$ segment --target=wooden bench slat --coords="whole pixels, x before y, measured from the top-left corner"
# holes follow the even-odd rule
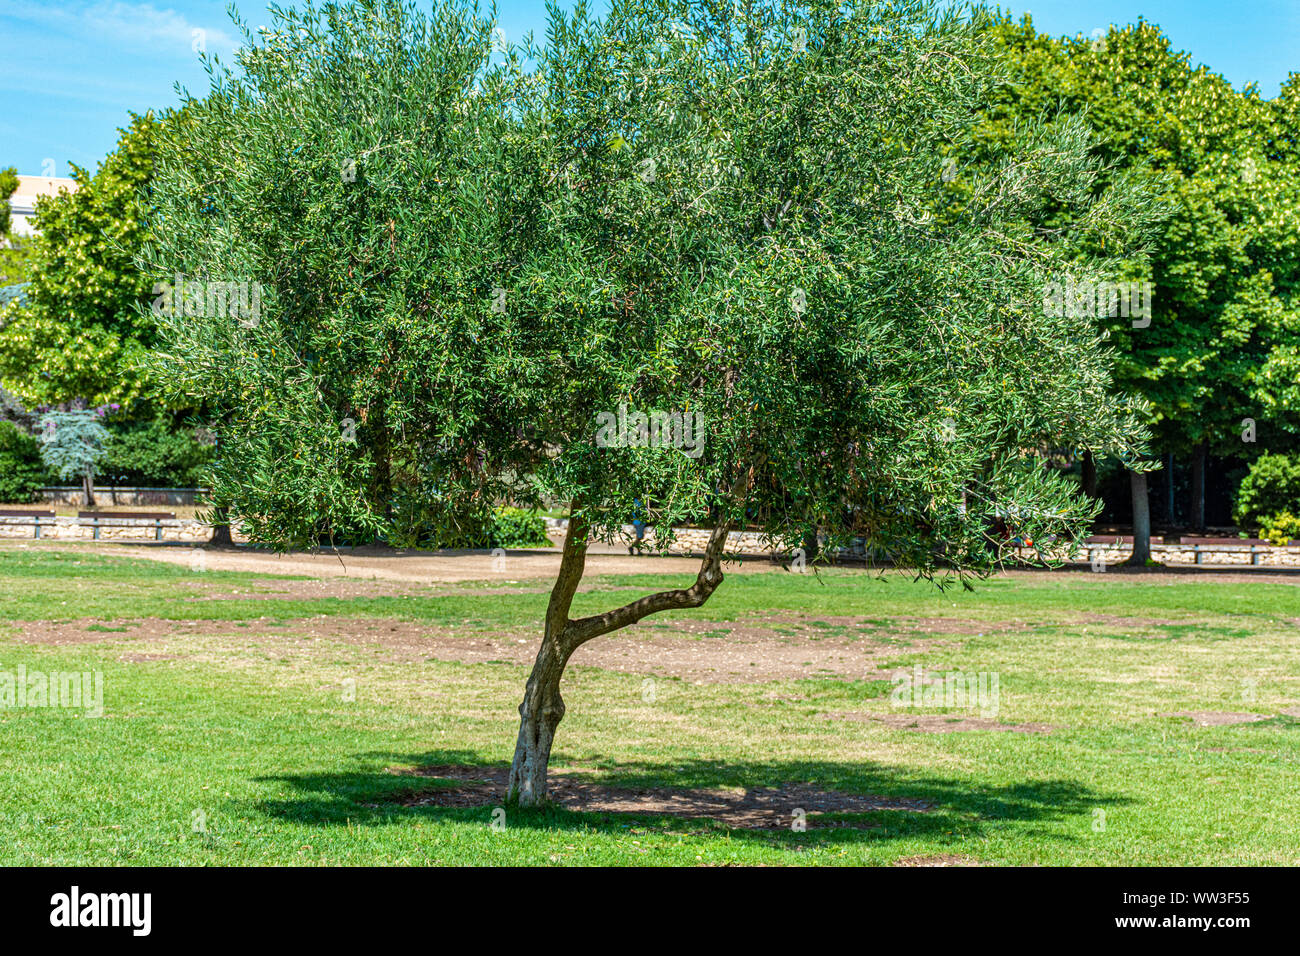
[[[176,520],[175,513],[151,512],[102,512],[80,511],[77,516],[82,519],[88,519],[111,520],[115,519],[128,520],[152,520],[156,519],[167,520]]]
[[[21,518],[25,517],[38,518],[53,518],[57,514],[53,511],[31,510],[21,509],[0,509],[0,517],[6,517]]]
[[[1268,541],[1264,539],[1244,538],[1220,538],[1184,536],[1179,543],[1186,545],[1217,546],[1238,546],[1267,545]]]

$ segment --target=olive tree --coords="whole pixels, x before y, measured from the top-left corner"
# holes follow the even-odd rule
[[[657,613],[703,605],[722,582],[729,532],[746,526],[786,551],[821,536],[828,553],[859,536],[871,552],[942,583],[988,572],[1005,558],[1006,540],[988,531],[998,521],[1037,543],[1081,532],[1097,508],[1042,463],[1038,450],[1066,445],[1130,452],[1140,440],[1131,403],[1110,394],[1110,355],[1088,318],[1042,307],[1045,283],[1079,261],[1062,252],[1058,213],[1098,251],[1087,266],[1106,276],[1106,256],[1130,255],[1141,196],[1101,185],[1083,126],[1059,123],[992,168],[967,173],[955,152],[1001,70],[979,30],[984,11],[958,13],[930,3],[613,1],[606,17],[552,11],[545,42],[504,43],[492,20],[452,1],[425,15],[399,2],[360,0],[280,12],[229,67],[211,63],[212,90],[191,102],[159,154],[149,269],[160,284],[161,369],[175,390],[219,412],[215,491],[256,539],[290,548],[340,534],[391,535],[474,520],[499,500],[569,502],[569,527],[521,712],[509,796],[524,805],[545,801],[548,757],[564,710],[561,675],[579,646]],[[574,611],[589,540],[616,540],[652,490],[656,546],[671,547],[675,528],[695,523],[712,529],[695,581],[593,614]]]

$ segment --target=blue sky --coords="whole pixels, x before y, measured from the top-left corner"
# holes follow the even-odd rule
[[[22,174],[68,176],[68,161],[94,168],[117,140],[117,129],[127,121],[127,111],[174,104],[173,84],[179,81],[197,93],[207,88],[193,49],[200,40],[210,52],[229,53],[237,43],[222,0],[0,0],[0,167],[15,165]],[[1300,71],[1300,0],[1005,0],[1001,2],[1016,14],[1031,12],[1037,29],[1055,34],[1091,34],[1097,27],[1133,22],[1141,15],[1160,25],[1176,46],[1238,85],[1257,82],[1264,96],[1273,97],[1289,71]],[[501,26],[512,39],[532,28],[541,36],[545,15],[542,0],[499,0]],[[237,5],[253,27],[262,24],[265,0],[247,0]]]

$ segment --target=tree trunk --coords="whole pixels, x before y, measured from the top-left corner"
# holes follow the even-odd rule
[[[83,503],[85,507],[95,507],[94,488],[94,474],[91,468],[87,467],[83,473]]]
[[[547,630],[526,687],[525,696],[519,708],[521,722],[509,778],[508,799],[522,806],[536,806],[547,801],[547,779],[549,759],[556,729],[564,715],[565,707],[560,691],[560,683],[568,655],[563,649],[561,640],[557,639]]]
[[[1191,523],[1193,528],[1198,531],[1202,531],[1206,528],[1205,519],[1205,486],[1207,447],[1203,440],[1196,448],[1193,455],[1191,483],[1192,505]]]
[[[1133,523],[1133,549],[1131,557],[1125,563],[1129,566],[1143,568],[1150,558],[1150,525],[1149,502],[1146,473],[1130,469],[1130,481],[1132,497]]]
[[[519,709],[520,726],[507,789],[507,802],[521,806],[536,806],[546,803],[548,765],[555,732],[566,710],[559,690],[564,668],[573,652],[587,641],[635,623],[646,616],[666,610],[701,607],[722,581],[721,561],[730,526],[725,520],[713,530],[695,582],[690,588],[657,592],[611,611],[572,621],[567,616],[585,567],[586,544],[589,525],[582,514],[581,502],[575,501],[570,504],[570,514],[559,573],[548,604],[543,639]],[[732,489],[732,495],[742,499],[752,483],[755,469],[750,468]]]
[[[223,507],[214,507],[212,514],[213,529],[209,544],[218,547],[233,547],[233,540],[231,536],[228,511]]]
[[[1081,464],[1081,487],[1084,494],[1090,498],[1097,498],[1097,476],[1094,458],[1091,451],[1085,451]]]
[[[1176,524],[1174,496],[1175,492],[1174,483],[1174,455],[1170,452],[1166,457],[1166,524],[1172,529]]]
[[[507,801],[524,806],[536,806],[547,802],[547,770],[556,728],[563,717],[565,709],[560,690],[560,683],[567,660],[576,646],[570,639],[569,608],[584,570],[588,524],[580,514],[579,502],[571,503],[560,569],[548,605],[542,642],[519,709],[521,721],[508,784]]]

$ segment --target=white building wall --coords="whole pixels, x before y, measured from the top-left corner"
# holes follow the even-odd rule
[[[23,176],[19,175],[19,187],[10,198],[11,232],[14,236],[28,237],[35,233],[33,218],[37,199],[42,196],[57,194],[62,188],[72,192],[78,187],[74,179],[62,177]]]

